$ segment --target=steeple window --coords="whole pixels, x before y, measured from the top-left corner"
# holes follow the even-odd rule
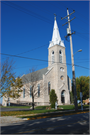
[[[60,49],[59,54],[59,62],[62,63],[62,51]]]
[[[54,63],[55,59],[54,55],[54,51],[53,50],[51,55],[52,59],[52,65]]]
[[[64,72],[64,68],[62,67],[60,67],[60,71]]]

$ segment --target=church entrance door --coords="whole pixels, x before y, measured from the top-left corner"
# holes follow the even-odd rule
[[[64,89],[61,93],[61,102],[64,103],[65,103],[65,91]]]

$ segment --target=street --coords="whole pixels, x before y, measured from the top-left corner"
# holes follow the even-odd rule
[[[78,114],[66,116],[58,117],[49,118],[33,120],[29,121],[30,120],[24,120],[20,122],[15,122],[10,124],[10,123],[5,124],[1,124],[1,134],[89,134],[89,113],[81,113],[83,114]]]

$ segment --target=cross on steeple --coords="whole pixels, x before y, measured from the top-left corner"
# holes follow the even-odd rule
[[[54,12],[54,18],[56,21],[56,14]]]

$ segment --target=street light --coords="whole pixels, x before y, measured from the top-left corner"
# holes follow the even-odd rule
[[[81,49],[76,52],[75,53],[73,56],[78,52],[82,52],[82,49]]]

